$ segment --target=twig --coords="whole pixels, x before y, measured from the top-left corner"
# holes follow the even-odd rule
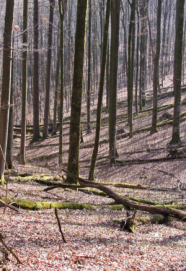
[[[23,264],[19,259],[17,255],[7,246],[3,240],[4,239],[6,238],[0,233],[0,241],[3,245],[16,259],[18,263],[23,265]]]
[[[66,243],[67,243],[66,239],[65,238],[61,228],[61,224],[58,216],[57,209],[56,207],[55,210],[55,214],[58,224],[59,230],[62,236],[63,242]]]
[[[17,208],[6,203],[1,200],[0,199],[0,203],[6,207],[8,207],[13,210],[17,212],[18,214],[20,212]]]
[[[8,178],[6,182],[6,204],[8,204],[8,184],[10,176],[10,172],[8,168],[7,162],[5,160],[4,154],[2,148],[0,144],[0,148],[2,155],[6,168],[8,172]],[[4,209],[4,215],[6,210],[6,205]]]

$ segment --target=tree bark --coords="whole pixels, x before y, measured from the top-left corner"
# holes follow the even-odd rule
[[[97,112],[96,127],[96,131],[94,147],[92,155],[90,168],[89,175],[89,179],[92,180],[94,179],[94,173],[96,162],[97,155],[99,143],[100,134],[101,122],[101,116],[102,100],[104,87],[105,71],[107,55],[108,43],[108,33],[109,27],[110,7],[110,0],[107,0],[106,18],[105,22],[104,31],[103,41],[102,52],[101,64],[100,71],[100,77],[99,90],[98,97]]]
[[[80,143],[81,121],[81,105],[82,101],[83,83],[83,76],[84,54],[85,40],[86,26],[87,0],[78,0],[77,13],[76,35],[75,40],[74,68],[73,87],[72,93],[71,110],[70,133],[69,147],[68,170],[69,171],[76,175],[79,175],[79,153]],[[68,182],[74,182],[73,178],[68,178]]]
[[[132,0],[131,7],[131,12],[129,28],[129,32],[128,51],[128,74],[127,83],[128,101],[128,121],[130,133],[130,137],[134,136],[133,135],[133,78],[134,62],[135,36],[135,0]]]
[[[90,105],[91,89],[91,25],[92,15],[91,8],[92,10],[91,1],[89,1],[89,24],[88,41],[88,78],[87,95],[87,132],[88,134],[91,133],[90,118]]]
[[[54,10],[55,0],[49,0],[50,2],[50,10],[49,21],[48,40],[48,50],[47,61],[47,65],[46,84],[46,92],[45,103],[44,120],[43,135],[43,139],[46,139],[48,136],[48,132],[49,116],[50,98],[50,84],[51,66],[51,62],[52,44],[52,38],[53,20],[53,16]]]
[[[176,35],[175,44],[174,65],[174,95],[175,99],[174,104],[174,110],[173,127],[171,144],[179,143],[180,141],[180,123],[181,103],[181,83],[182,67],[182,63],[183,53],[182,55],[183,49],[183,34],[184,14],[184,6],[185,0],[177,0],[176,9]]]
[[[11,48],[12,38],[12,28],[13,18],[14,4],[14,0],[7,0],[6,3],[5,24],[4,30],[3,55],[3,61],[2,82],[1,107],[0,108],[0,144],[2,148],[5,159],[6,159],[7,140],[8,128],[9,117],[10,99],[10,94],[11,70],[12,52]],[[0,176],[1,182],[4,178],[4,168],[5,166],[3,156],[1,152],[0,153]]]
[[[28,83],[27,85],[28,77],[28,69],[27,50],[27,28],[28,4],[28,0],[24,0],[23,9],[23,44],[22,63],[22,109],[21,128],[21,137],[20,156],[20,161],[22,164],[26,164],[25,152],[26,134],[26,123],[27,103],[27,93]]]
[[[116,125],[117,103],[117,87],[118,66],[118,62],[119,40],[119,33],[120,11],[120,0],[111,0],[111,42],[110,63],[110,76],[109,97],[109,154],[110,162],[115,164],[115,160],[117,156],[116,141]]]
[[[34,0],[34,46],[33,44],[34,52],[34,66],[33,85],[33,140],[35,140],[39,138],[40,137],[39,122],[39,54],[38,50],[39,46],[39,33],[38,29],[39,25],[38,12],[38,0]]]
[[[161,14],[162,0],[158,0],[157,19],[157,33],[156,48],[156,52],[153,60],[154,64],[153,83],[153,102],[152,121],[152,125],[151,134],[155,133],[158,131],[157,128],[157,92],[159,81],[159,60],[160,52],[161,34]]]
[[[59,4],[60,20],[60,51],[61,67],[61,71],[60,75],[61,79],[60,98],[60,125],[59,144],[59,164],[62,164],[62,155],[63,149],[62,151],[63,145],[63,107],[64,89],[64,15],[66,6],[65,5],[65,1],[63,0],[59,0]]]

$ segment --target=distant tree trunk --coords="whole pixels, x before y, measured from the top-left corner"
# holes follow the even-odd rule
[[[59,79],[59,75],[60,61],[60,57],[61,51],[60,42],[57,42],[60,44],[58,44],[57,61],[55,75],[55,86],[54,103],[54,111],[53,116],[54,114],[53,121],[53,132],[52,130],[53,135],[55,135],[57,130],[57,124],[56,126],[57,118],[58,98],[58,91]]]
[[[64,88],[64,16],[66,5],[64,0],[58,0],[59,2],[60,23],[60,50],[61,68],[61,82],[60,101],[60,124],[59,143],[59,164],[62,164],[62,151],[63,143],[62,139],[63,133],[63,106]]]
[[[184,6],[185,0],[177,0],[176,9],[176,35],[175,44],[174,65],[174,94],[175,98],[174,105],[174,111],[173,126],[172,139],[170,143],[172,144],[179,143],[180,141],[180,122],[181,102],[181,84],[182,66],[182,62],[183,54],[182,56],[183,48],[183,34],[184,14]]]
[[[110,57],[108,56],[110,56],[109,51],[110,46],[109,45],[109,41],[108,39],[107,51],[107,55],[106,70],[106,103],[107,111],[109,111],[109,66],[110,62],[109,61]]]
[[[53,20],[53,16],[54,10],[55,0],[49,0],[50,2],[50,10],[49,21],[48,40],[48,50],[47,61],[47,65],[46,84],[46,92],[45,103],[44,120],[43,135],[43,139],[46,139],[48,136],[48,130],[49,118],[50,100],[50,88],[51,64],[52,43],[52,38]]]
[[[77,13],[76,33],[75,42],[74,68],[73,86],[72,93],[71,110],[70,131],[69,150],[68,167],[68,171],[78,176],[79,176],[79,151],[80,143],[81,121],[81,105],[82,101],[83,83],[83,77],[84,55],[85,40],[86,26],[87,0],[78,0]],[[69,177],[66,181],[73,182],[75,181]]]
[[[152,119],[152,123],[151,134],[155,133],[158,131],[157,128],[157,93],[159,81],[159,60],[160,52],[161,34],[161,14],[162,0],[158,0],[157,19],[157,31],[156,48],[156,52],[154,56],[154,64],[153,83],[153,104]]]
[[[25,153],[26,131],[26,123],[27,103],[27,92],[28,84],[27,86],[28,76],[28,71],[27,52],[27,24],[28,4],[28,0],[24,0],[23,7],[23,44],[22,63],[22,109],[21,128],[21,137],[20,156],[20,161],[22,164],[26,164]]]
[[[107,55],[108,43],[108,37],[110,10],[110,4],[111,0],[107,0],[106,18],[105,22],[103,38],[102,55],[101,59],[100,76],[99,90],[98,97],[97,112],[96,131],[94,147],[93,151],[92,156],[89,174],[89,180],[93,180],[94,178],[94,173],[96,162],[97,155],[99,143],[100,134],[101,122],[101,118],[102,100],[104,87],[105,71]]]
[[[11,65],[12,63],[11,70],[11,85],[10,102],[9,120],[8,134],[7,151],[6,161],[9,169],[13,169],[13,133],[14,115],[14,95],[14,80],[13,76],[14,72],[14,63],[13,58],[14,60],[13,51],[12,54],[12,60]],[[14,31],[13,29],[12,40],[12,48],[14,48]]]
[[[135,90],[135,106],[136,114],[138,114],[138,81],[139,65],[139,44],[140,46],[139,36],[140,32],[139,34],[139,17],[138,4],[138,0],[137,1],[137,14],[138,18],[137,25],[137,37],[136,52],[136,75]]]
[[[109,153],[110,163],[115,163],[115,160],[117,156],[116,141],[116,126],[117,104],[117,86],[118,66],[118,62],[119,40],[119,33],[120,11],[120,0],[111,0],[111,42],[110,63],[110,77],[109,98]]]
[[[88,42],[88,78],[87,95],[87,133],[89,133],[91,132],[90,121],[90,102],[91,86],[91,18],[92,20],[91,15],[91,1],[89,1],[89,25]]]
[[[2,84],[1,102],[0,111],[0,145],[2,149],[4,155],[6,160],[7,139],[8,129],[9,116],[10,100],[10,95],[11,67],[11,57],[12,49],[11,51],[12,29],[13,16],[14,4],[14,0],[6,0],[5,24],[4,28],[3,45],[3,57]],[[4,171],[5,165],[2,153],[0,151],[0,180],[3,181],[4,177]]]
[[[140,111],[145,105],[146,101],[146,97],[145,92],[147,85],[147,63],[147,36],[148,32],[147,27],[148,6],[148,1],[150,0],[140,0],[139,3],[139,7],[141,26],[141,32],[140,51]]]
[[[134,136],[133,135],[133,78],[134,62],[135,36],[135,0],[132,0],[131,7],[131,12],[129,28],[129,32],[128,51],[128,79],[127,83],[128,101],[128,121],[130,133],[130,137]]]
[[[39,37],[38,26],[39,28],[38,9],[38,0],[34,0],[34,46],[33,44],[34,52],[34,66],[33,85],[33,139],[35,140],[39,138],[40,137],[39,124],[39,54],[38,50],[39,46],[39,40],[38,42]]]

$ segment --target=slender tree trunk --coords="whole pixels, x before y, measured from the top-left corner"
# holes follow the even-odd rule
[[[58,43],[57,61],[55,75],[55,86],[54,103],[54,111],[53,116],[54,114],[53,121],[53,132],[52,130],[53,135],[55,135],[57,130],[57,124],[56,126],[57,119],[58,99],[58,95],[59,97],[58,93],[59,77],[60,60],[60,55],[61,51],[60,47],[60,43],[58,41],[59,45]]]
[[[139,38],[139,11],[137,10],[138,19],[137,24],[137,37],[136,52],[136,75],[135,90],[135,104],[136,114],[138,114],[138,81],[139,65],[139,47],[140,43]],[[138,7],[138,0],[137,1],[137,9]]]
[[[77,13],[76,33],[75,42],[74,68],[73,87],[72,94],[71,109],[70,132],[69,147],[68,170],[75,175],[79,176],[79,152],[80,144],[81,122],[81,106],[82,102],[83,82],[83,73],[85,44],[86,22],[87,6],[88,0],[78,0]],[[73,178],[67,178],[67,181],[74,182]]]
[[[89,1],[89,31],[88,36],[89,34],[88,39],[88,78],[87,95],[87,133],[90,133],[91,132],[90,121],[90,101],[91,85],[91,1]]]
[[[4,177],[4,171],[5,165],[3,155],[4,155],[6,160],[7,139],[8,129],[9,116],[10,100],[10,88],[11,88],[10,84],[11,80],[11,54],[12,52],[11,48],[12,32],[13,12],[14,8],[14,0],[7,0],[6,2],[5,23],[4,29],[3,44],[3,61],[2,82],[1,104],[0,109],[0,145],[2,149],[3,153],[3,154],[0,152],[0,180],[3,181]]]
[[[20,161],[22,164],[26,164],[25,152],[26,134],[26,123],[27,103],[27,93],[28,83],[27,85],[28,77],[28,71],[27,52],[27,25],[28,5],[28,0],[24,0],[23,9],[23,44],[22,63],[22,109],[21,128],[21,137],[20,156]]]
[[[62,164],[62,153],[63,143],[62,139],[63,133],[63,106],[64,88],[64,21],[65,5],[65,1],[63,0],[58,0],[59,2],[60,21],[60,50],[61,68],[61,80],[60,99],[60,125],[59,144],[59,164]]]
[[[140,111],[145,105],[146,101],[146,97],[145,92],[147,85],[147,63],[147,25],[148,7],[148,1],[150,0],[140,0],[139,3],[139,8],[141,23],[141,36],[140,41],[141,39],[140,46]]]
[[[128,79],[127,83],[128,101],[128,121],[130,133],[130,137],[134,136],[133,135],[133,79],[134,61],[134,53],[135,35],[135,0],[132,0],[131,7],[131,12],[129,29],[129,33],[128,50]]]
[[[158,0],[157,20],[157,31],[156,48],[156,52],[154,56],[154,64],[153,83],[153,104],[152,119],[152,123],[151,134],[155,133],[158,131],[157,128],[157,93],[159,81],[159,60],[160,52],[161,34],[161,14],[162,0]]]
[[[173,127],[171,144],[179,143],[180,141],[180,122],[181,102],[181,85],[182,65],[182,61],[183,53],[182,55],[183,47],[183,34],[184,14],[184,6],[185,0],[177,0],[176,9],[176,36],[175,43],[174,64],[174,94],[175,98],[174,105],[174,110]]]
[[[13,78],[14,70],[14,60],[13,62],[14,56],[12,51],[12,60],[11,65],[12,63],[11,70],[11,85],[10,102],[9,120],[8,135],[7,150],[7,154],[6,161],[9,169],[13,169],[13,133],[14,115],[14,76]],[[14,48],[14,31],[13,29],[12,38],[12,48]]]
[[[33,85],[33,139],[35,140],[40,137],[39,124],[39,54],[38,50],[39,46],[39,33],[38,29],[39,25],[38,12],[38,0],[34,0],[34,47],[34,66]]]
[[[46,91],[45,104],[44,119],[43,138],[44,139],[46,139],[48,136],[48,130],[49,118],[50,100],[50,90],[51,72],[51,62],[52,44],[52,38],[53,20],[53,16],[54,10],[55,0],[49,0],[50,2],[50,10],[49,21],[48,40],[48,50],[47,61],[47,65],[46,84]]]
[[[110,63],[110,78],[109,99],[109,153],[110,163],[115,163],[116,157],[117,157],[116,140],[116,126],[117,104],[117,89],[118,63],[119,41],[119,33],[120,11],[120,0],[111,0],[111,42]]]
[[[107,0],[106,18],[105,22],[103,38],[102,54],[100,72],[100,77],[99,90],[98,97],[97,112],[96,131],[94,147],[92,156],[89,174],[89,180],[93,180],[94,178],[94,173],[96,162],[97,155],[99,143],[100,134],[101,122],[101,116],[102,100],[104,87],[105,71],[107,55],[108,41],[109,20],[110,14],[110,5],[111,1],[109,0]]]

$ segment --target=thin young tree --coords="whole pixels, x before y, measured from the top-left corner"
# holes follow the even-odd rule
[[[90,104],[91,88],[91,26],[92,14],[92,10],[91,1],[89,1],[89,25],[88,30],[89,28],[88,35],[88,78],[87,95],[87,133],[89,133],[91,132],[90,119]]]
[[[13,102],[14,92],[14,56],[14,32],[15,30],[13,26],[12,41],[12,51],[11,74],[11,85],[10,102],[9,120],[8,133],[7,150],[6,161],[9,169],[13,169],[13,133],[14,115],[14,106]]]
[[[63,105],[64,87],[64,16],[66,8],[66,1],[64,0],[58,0],[60,17],[60,53],[61,67],[61,71],[60,75],[61,79],[61,83],[60,100],[60,125],[59,144],[59,164],[62,164],[62,150],[63,144],[62,140],[63,132]]]
[[[158,0],[157,17],[157,27],[156,46],[156,51],[153,56],[154,69],[153,76],[153,104],[152,117],[152,121],[151,134],[155,133],[158,131],[157,128],[157,95],[159,80],[159,62],[160,52],[161,34],[161,18],[162,0]]]
[[[180,121],[181,101],[181,81],[182,71],[183,45],[183,35],[184,15],[184,8],[185,0],[177,0],[176,7],[176,34],[175,43],[174,64],[174,95],[175,99],[174,104],[174,110],[173,127],[171,144],[179,143],[180,141]]]
[[[109,97],[109,153],[110,163],[115,163],[115,161],[117,156],[116,141],[116,126],[117,104],[117,97],[118,67],[118,63],[119,41],[119,36],[120,14],[120,0],[111,0],[111,42],[110,63],[110,76]]]
[[[93,180],[94,178],[94,173],[95,169],[96,161],[98,150],[100,134],[101,124],[101,117],[102,101],[104,86],[105,72],[107,56],[108,42],[109,23],[110,13],[110,6],[111,0],[107,0],[106,16],[104,30],[103,38],[102,55],[101,59],[100,76],[99,88],[98,99],[97,110],[96,127],[96,131],[94,147],[92,155],[90,168],[89,175],[89,180]]]
[[[135,40],[135,4],[136,4],[135,0],[132,0],[131,4],[130,2],[129,2],[131,9],[130,22],[129,27],[129,31],[128,50],[128,70],[127,68],[128,73],[127,84],[128,102],[128,121],[130,133],[130,137],[134,136],[133,135],[133,90],[134,66],[134,58]]]
[[[12,52],[11,48],[12,38],[12,28],[13,18],[14,4],[14,0],[6,0],[5,22],[4,30],[3,43],[3,50],[2,83],[1,101],[0,112],[0,146],[2,150],[2,153],[0,150],[0,177],[1,183],[4,179],[4,167],[5,169],[4,156],[6,160],[6,157],[7,142],[8,128],[9,117],[10,101],[10,92],[11,84],[10,86],[11,78],[11,64],[12,58],[11,56]]]
[[[38,0],[34,0],[34,14],[33,18],[34,32],[34,46],[33,44],[34,52],[34,62],[33,81],[33,140],[37,140],[40,136],[39,123],[39,54],[38,50],[39,46],[39,24],[38,11],[39,9],[38,4]]]
[[[147,54],[148,30],[147,26],[148,8],[148,4],[149,0],[140,0],[139,3],[139,9],[141,26],[140,45],[140,111],[145,105],[146,101],[146,97],[145,92],[147,84]]]
[[[49,21],[48,40],[48,46],[47,61],[47,65],[46,84],[46,92],[45,103],[44,120],[43,135],[43,139],[46,139],[48,136],[48,131],[49,117],[50,99],[50,90],[51,72],[51,62],[52,44],[52,38],[53,22],[54,8],[55,4],[55,0],[49,0],[50,2],[50,10]]]
[[[27,50],[27,27],[28,7],[28,0],[24,0],[23,5],[23,43],[22,62],[22,108],[21,127],[21,136],[20,155],[20,161],[22,164],[26,164],[25,153],[26,131],[26,121],[27,101],[27,93],[28,83],[27,85],[28,77],[28,69]]]
[[[83,70],[84,62],[85,40],[86,26],[87,6],[88,0],[78,0],[77,9],[77,19],[76,28],[75,45],[74,66],[73,87],[72,91],[71,110],[70,131],[69,148],[68,167],[68,171],[72,173],[77,176],[79,176],[79,153],[80,143],[81,121],[81,106],[82,102],[83,82]],[[67,180],[69,182],[74,182],[73,178],[68,177]]]

